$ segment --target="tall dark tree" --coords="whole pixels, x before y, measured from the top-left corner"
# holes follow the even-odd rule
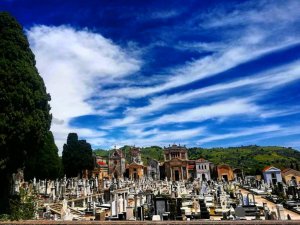
[[[35,58],[29,47],[28,41],[23,32],[22,28],[15,19],[9,13],[1,12],[0,15],[0,178],[1,182],[0,189],[0,212],[7,212],[11,176],[18,168],[22,168],[26,159],[36,152],[43,144],[45,138],[50,127],[51,119],[49,102],[50,98],[46,91],[44,83],[35,66]]]
[[[69,177],[78,176],[79,173],[80,177],[82,175],[82,171],[86,169],[92,169],[94,165],[93,152],[90,144],[88,143],[84,140],[78,140],[78,135],[75,133],[70,133],[67,138],[67,142],[63,147],[62,160],[64,168],[65,174]]]
[[[26,161],[25,166],[25,177],[27,180],[31,179],[35,177],[39,179],[55,179],[63,175],[62,170],[62,165],[61,160],[58,154],[58,149],[54,142],[54,138],[52,133],[53,132],[49,131],[46,137],[42,147],[38,150],[36,154],[33,155]]]

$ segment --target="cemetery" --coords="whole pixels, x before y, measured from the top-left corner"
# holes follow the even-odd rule
[[[168,166],[161,167],[169,171],[168,173],[157,167],[162,164],[153,163],[150,159],[151,164],[147,167],[143,165],[139,150],[135,148],[130,162],[125,165],[124,156],[120,150],[116,149],[108,161],[108,166],[103,159],[98,157],[101,166],[86,172],[84,177],[66,177],[54,180],[33,180],[25,183],[21,169],[13,177],[13,193],[18,194],[22,188],[29,195],[37,196],[35,218],[39,220],[72,221],[90,220],[101,221],[191,221],[198,220],[207,221],[216,220],[220,221],[235,220],[281,220],[300,220],[300,188],[294,180],[284,183],[279,169],[270,166],[262,171],[264,178],[252,176],[240,177],[235,175],[229,165],[218,167],[219,173],[216,180],[212,178],[210,169],[211,165],[207,160],[201,159],[194,161],[196,166],[195,171],[186,168],[194,162],[187,159],[185,148],[180,146],[171,146],[165,150],[165,162]],[[142,168],[143,172],[137,173],[137,169],[127,169],[132,168]],[[161,174],[153,174],[158,170]],[[150,168],[150,174],[146,168]]]

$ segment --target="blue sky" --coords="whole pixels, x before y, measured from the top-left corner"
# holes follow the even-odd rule
[[[176,1],[90,1],[68,0],[61,1],[15,0],[7,0],[0,3],[0,9],[11,12],[24,27],[37,62],[37,67],[46,84],[47,90],[52,96],[51,104],[53,116],[52,127],[57,146],[61,149],[69,132],[77,132],[80,137],[88,140],[93,146],[108,149],[115,145],[120,146],[127,144],[141,146],[158,145],[162,146],[174,143],[205,147],[250,145],[248,144],[289,146],[300,149],[300,12],[300,4],[298,0],[267,1],[263,0],[252,1]]]

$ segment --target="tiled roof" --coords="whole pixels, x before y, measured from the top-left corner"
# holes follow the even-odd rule
[[[290,168],[287,168],[283,170],[282,173],[284,175],[292,174],[298,176],[300,176],[300,171],[295,170]]]
[[[196,160],[196,162],[204,162],[202,163],[207,162],[209,162],[203,158],[199,158],[201,159]]]
[[[272,168],[276,168],[274,169],[281,170],[273,166],[267,166],[261,171],[265,172],[271,169]]]
[[[102,161],[98,161],[97,164],[100,165],[108,165],[106,163]]]

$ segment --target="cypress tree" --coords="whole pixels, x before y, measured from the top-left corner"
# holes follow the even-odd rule
[[[81,176],[82,175],[82,171],[86,169],[92,169],[94,165],[93,152],[90,144],[88,143],[84,140],[78,140],[78,135],[75,133],[69,133],[67,140],[67,142],[63,147],[62,160],[64,168],[65,173],[68,177],[72,177],[80,175]]]
[[[21,26],[9,13],[1,12],[0,15],[0,183],[0,213],[9,211],[8,202],[10,193],[12,173],[16,172],[20,168],[24,168],[24,164],[26,160],[37,153],[38,149],[42,147],[46,136],[50,128],[51,120],[49,101],[50,97],[47,93],[43,80],[40,76],[35,66],[36,63],[34,55],[30,49],[28,41]]]

